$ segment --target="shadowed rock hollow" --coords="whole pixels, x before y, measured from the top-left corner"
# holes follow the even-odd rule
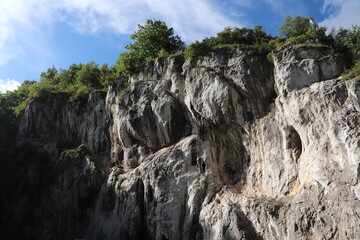
[[[27,107],[19,128],[18,148],[30,148],[47,156],[48,167],[44,169],[33,168],[32,177],[45,173],[38,186],[39,194],[27,193],[27,198],[34,199],[31,208],[36,217],[34,221],[20,221],[23,230],[18,233],[26,239],[166,239],[320,239],[356,239],[360,234],[360,187],[359,182],[360,170],[360,81],[343,82],[338,78],[345,69],[345,60],[332,54],[331,49],[315,47],[288,47],[274,54],[274,65],[262,56],[251,56],[238,49],[223,49],[194,61],[184,60],[182,56],[157,59],[128,80],[131,84],[124,95],[115,87],[110,87],[107,93],[92,93],[85,105],[68,102],[65,95],[49,94],[47,101],[32,100]],[[34,184],[26,183],[27,188],[35,188]],[[30,212],[25,209],[22,214]]]

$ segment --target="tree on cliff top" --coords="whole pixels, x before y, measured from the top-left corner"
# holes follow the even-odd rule
[[[279,29],[281,38],[282,37],[289,38],[298,36],[303,35],[309,30],[309,22],[308,18],[298,15],[294,18],[292,18],[289,14],[284,20],[282,25],[281,25]]]
[[[134,41],[134,42],[124,47],[129,51],[121,53],[117,61],[117,67],[118,71],[128,76],[134,73],[140,69],[146,62],[159,56],[159,53],[164,51],[170,54],[176,53],[182,51],[186,44],[182,41],[178,35],[174,36],[174,32],[173,28],[168,28],[164,21],[156,20],[149,20],[149,18],[144,26],[138,24],[138,30],[129,37]]]

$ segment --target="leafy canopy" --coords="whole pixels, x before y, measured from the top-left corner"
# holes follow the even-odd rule
[[[279,29],[281,38],[282,37],[289,38],[299,36],[305,34],[309,29],[309,22],[308,18],[298,15],[294,18],[292,18],[289,14],[284,20],[282,24]]]
[[[144,26],[138,24],[138,30],[129,37],[134,41],[134,42],[125,46],[128,51],[121,53],[117,61],[117,70],[127,76],[129,76],[134,73],[140,70],[140,69],[146,62],[151,60],[165,53],[171,54],[179,52],[183,50],[185,46],[185,44],[178,35],[174,36],[174,32],[173,28],[168,28],[164,21],[156,20],[149,20],[149,18]]]
[[[347,49],[351,49],[354,51],[359,51],[360,49],[360,26],[356,25],[353,25],[351,29],[349,29],[341,28],[336,31],[334,29],[331,34],[333,37],[335,41],[335,47],[336,47],[341,50]]]
[[[205,38],[202,42],[197,41],[189,45],[184,54],[186,58],[193,58],[198,56],[205,55],[217,48],[225,47],[230,46],[240,46],[255,52],[265,52],[269,51],[268,44],[272,37],[266,33],[264,29],[260,26],[255,26],[254,29],[242,28],[234,28],[226,27],[223,31],[218,33],[216,37],[209,38]]]

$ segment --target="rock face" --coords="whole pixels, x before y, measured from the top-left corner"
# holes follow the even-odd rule
[[[326,80],[334,79],[340,76],[345,70],[345,60],[337,56],[333,56],[332,52],[333,50],[329,47],[319,47],[303,46],[301,47],[290,47],[285,51],[280,51],[276,53],[275,62],[275,70],[277,77],[276,86],[278,94],[285,95],[291,91],[298,90],[302,88],[307,87],[314,83]]]
[[[129,79],[130,86],[125,93],[115,87],[110,87],[107,94],[93,93],[87,102],[81,105],[68,102],[63,94],[50,94],[46,102],[38,100],[30,102],[20,125],[18,146],[29,146],[48,155],[50,177],[45,178],[39,201],[34,203],[38,219],[44,220],[48,224],[38,224],[36,233],[28,231],[22,235],[26,238],[65,239],[250,239],[357,239],[360,234],[360,184],[360,81],[343,82],[339,77],[345,68],[345,60],[333,55],[331,49],[318,47],[288,47],[274,54],[274,65],[262,56],[251,56],[238,49],[223,49],[193,61],[185,60],[180,56],[160,59],[148,64],[143,71]]]

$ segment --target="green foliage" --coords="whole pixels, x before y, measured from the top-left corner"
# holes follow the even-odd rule
[[[58,81],[57,74],[58,76],[58,71],[53,65],[51,69],[50,67],[46,72],[42,72],[40,75],[40,77],[41,81],[46,82],[50,82],[54,84],[57,84],[57,79]]]
[[[337,52],[343,53],[349,51],[349,50],[356,51],[360,50],[360,26],[355,25],[350,29],[341,28],[337,31],[333,30],[330,35],[326,35],[326,28],[312,29],[309,24],[309,20],[305,17],[298,15],[294,18],[288,16],[284,19],[283,24],[279,27],[280,36],[285,38],[284,44],[291,42],[295,42],[300,43],[315,41],[328,45],[332,45]],[[273,49],[278,49],[281,44],[275,43],[276,48]]]
[[[59,84],[58,84],[61,89],[64,90],[68,89],[68,87],[73,85],[76,84],[78,71],[79,72],[82,68],[83,64],[71,64],[67,70],[63,69],[60,70],[58,76],[58,77],[60,80]]]
[[[149,18],[144,26],[138,24],[138,30],[133,34],[130,37],[134,42],[124,47],[129,51],[120,54],[117,63],[117,71],[127,76],[129,76],[139,71],[139,70],[146,62],[151,60],[165,53],[171,54],[179,52],[183,50],[185,46],[185,43],[181,41],[179,36],[174,36],[173,28],[168,28],[164,22],[159,20],[149,20]]]
[[[91,88],[98,89],[102,87],[102,85],[100,81],[100,71],[97,64],[92,61],[87,64],[82,66],[80,70],[78,71],[76,76],[76,80],[79,85],[85,86]]]
[[[174,53],[183,50],[185,46],[184,41],[183,43],[178,35],[174,36],[174,32],[173,28],[168,28],[165,23],[159,20],[149,20],[149,18],[144,26],[138,24],[138,31],[137,31],[129,37],[136,42],[126,46],[125,48],[131,51],[138,52],[143,58],[152,60],[150,59],[156,58],[161,50],[164,50],[169,53]]]
[[[34,98],[40,98],[45,97],[46,93],[51,92],[55,92],[59,90],[59,89],[58,85],[54,84],[51,80],[44,80],[32,85],[29,88],[30,91],[28,96]]]
[[[298,15],[294,18],[292,18],[289,14],[284,20],[282,25],[281,25],[279,29],[280,35],[282,37],[289,38],[296,37],[302,35],[303,35],[308,31],[310,27],[308,18]]]
[[[266,34],[265,30],[263,30],[261,26],[255,26],[254,29],[242,28],[241,29],[236,27],[235,28],[231,28],[227,27],[221,32],[217,34],[217,37],[213,38],[211,38],[209,42],[211,47],[219,46],[229,44],[235,44],[252,45],[261,44],[269,42],[271,38],[270,36]]]
[[[27,104],[27,99],[23,101],[13,108],[13,110],[16,116],[20,116],[25,109]]]
[[[358,60],[351,69],[349,69],[346,73],[342,75],[342,78],[344,81],[349,80],[360,80],[360,60]]]
[[[93,89],[89,87],[84,85],[81,85],[76,88],[75,88],[70,97],[69,100],[75,102],[83,102],[87,100],[90,94],[94,89]]]
[[[70,101],[81,101],[86,100],[91,92],[97,89],[101,89],[113,83],[118,76],[115,67],[111,67],[109,68],[107,64],[103,64],[100,68],[93,61],[86,64],[71,64],[68,69],[56,69],[54,66],[46,71],[41,73],[39,82],[33,81],[26,81],[20,86],[18,90],[4,94],[1,94],[1,103],[0,114],[4,113],[3,119],[5,119],[5,115],[8,116],[7,120],[11,119],[16,120],[18,116],[22,113],[25,108],[29,98],[39,98],[46,97],[48,92],[65,92],[70,94]]]
[[[201,42],[197,41],[191,44],[185,49],[184,54],[185,58],[187,59],[191,59],[195,58],[199,56],[205,55],[211,52],[212,49],[208,41],[205,40]]]
[[[100,81],[101,85],[105,87],[109,85],[113,84],[118,76],[117,72],[115,67],[113,66],[109,68],[108,65],[109,64],[103,64],[100,68]]]
[[[360,49],[360,26],[354,25],[353,25],[351,29],[349,29],[341,28],[336,31],[334,29],[331,34],[334,39],[334,44],[336,49],[340,51],[346,51],[350,50],[355,51],[359,51]]]
[[[285,43],[294,42],[298,43],[311,42],[317,42],[329,45],[333,43],[333,39],[331,36],[327,36],[326,34],[326,30],[325,28],[321,28],[315,29],[309,28],[304,34],[288,38],[289,39],[286,39]]]
[[[67,150],[66,153],[66,157],[68,157],[70,159],[75,159],[80,157],[81,155],[77,149],[69,149],[71,150]]]
[[[276,37],[272,39],[271,39],[268,44],[270,49],[275,50],[277,50],[281,48],[284,44],[286,40],[286,39],[281,38],[277,37]]]
[[[170,55],[166,50],[162,49],[161,49],[158,54],[158,57],[166,57]]]
[[[145,58],[143,58],[136,52],[133,51],[129,52],[122,52],[116,62],[116,68],[118,72],[128,77],[135,73],[139,71],[141,67],[143,67],[146,62]]]
[[[184,53],[185,58],[189,59],[208,54],[212,51],[216,49],[227,47],[233,47],[237,46],[247,50],[249,54],[267,54],[270,50],[269,41],[273,38],[264,31],[261,26],[255,26],[254,29],[242,28],[234,28],[226,27],[222,32],[218,33],[216,37],[206,38],[201,42],[196,41],[188,46]]]
[[[294,18],[288,16],[284,19],[283,24],[279,27],[280,36],[286,38],[281,40],[277,39],[272,43],[274,48],[275,49],[279,49],[283,45],[290,42],[302,43],[307,42],[320,42],[326,44],[331,44],[333,41],[332,37],[326,35],[326,28],[319,28],[315,29],[311,28],[309,22],[308,18],[298,15]]]
[[[267,55],[267,60],[272,63],[274,63],[274,57],[272,53],[273,52],[269,52]]]

